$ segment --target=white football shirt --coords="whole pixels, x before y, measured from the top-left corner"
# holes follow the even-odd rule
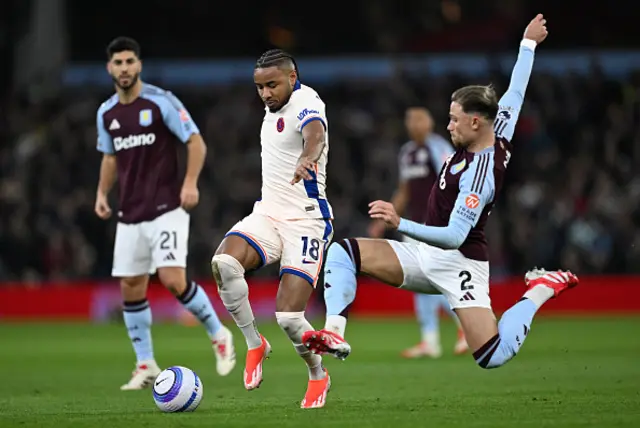
[[[306,219],[333,219],[332,209],[326,198],[326,169],[328,158],[328,122],[326,118],[325,105],[315,90],[297,82],[289,102],[276,112],[271,113],[267,107],[261,130],[262,186],[262,196],[255,206],[256,212],[281,220]],[[313,121],[320,121],[325,129],[325,146],[311,180],[302,180],[294,185],[290,183],[294,175],[298,159],[302,153],[304,145],[302,134],[303,128]]]

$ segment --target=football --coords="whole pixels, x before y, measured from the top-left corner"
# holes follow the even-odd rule
[[[177,366],[173,366],[162,371],[155,380],[153,386],[153,398],[158,408],[163,412],[193,412],[199,405],[203,396],[203,386],[201,381],[195,372],[185,367]]]

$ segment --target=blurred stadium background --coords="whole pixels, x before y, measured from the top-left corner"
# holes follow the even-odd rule
[[[499,312],[522,294],[521,275],[531,266],[571,269],[583,278],[583,288],[545,307],[547,311],[640,315],[640,42],[636,18],[620,1],[596,2],[586,5],[546,0],[366,0],[316,3],[295,1],[245,2],[165,1],[95,2],[76,0],[3,0],[0,16],[0,201],[0,320],[70,319],[104,321],[119,317],[119,289],[110,275],[115,224],[100,221],[92,212],[100,158],[95,149],[95,111],[113,90],[105,68],[105,45],[114,37],[127,34],[142,43],[143,79],[171,90],[181,98],[202,130],[210,151],[200,185],[201,201],[192,216],[190,271],[216,294],[210,280],[209,259],[229,226],[249,212],[260,191],[259,130],[263,109],[252,82],[253,61],[266,49],[279,46],[297,56],[302,81],[314,87],[326,101],[331,130],[328,195],[335,210],[335,239],[367,234],[366,204],[374,198],[389,198],[396,184],[398,147],[406,140],[402,119],[406,106],[425,105],[434,114],[437,132],[445,136],[450,92],[462,84],[494,82],[499,92],[505,89],[523,30],[535,13],[543,12],[549,21],[550,38],[537,51],[533,75],[514,141],[517,148],[508,171],[508,178],[488,226],[494,287],[492,296]],[[369,316],[412,315],[411,295],[372,284],[360,295],[354,312]],[[252,276],[252,300],[260,316],[272,317],[277,272],[269,267]],[[157,286],[150,293],[155,320],[175,320],[183,316],[177,301]],[[31,332],[15,322],[0,329],[8,343],[18,349],[25,337],[9,330]],[[419,335],[412,323],[392,334],[408,345]],[[621,339],[632,343],[637,362],[637,319],[624,318],[636,333]],[[120,331],[123,362],[130,360],[124,331]],[[320,291],[310,311],[322,312]],[[215,302],[221,316],[225,308]]]
[[[3,60],[0,168],[0,281],[46,288],[48,282],[106,281],[110,274],[115,223],[102,223],[92,212],[100,158],[95,149],[95,110],[113,91],[105,68],[105,46],[116,35],[127,34],[143,45],[144,80],[171,89],[186,103],[203,132],[210,151],[201,183],[202,202],[193,215],[189,270],[198,278],[209,279],[209,258],[229,227],[250,211],[260,192],[260,153],[258,129],[264,111],[252,83],[252,64],[263,51],[276,45],[298,56],[303,81],[317,88],[328,105],[332,141],[329,174],[329,197],[335,209],[335,239],[367,234],[366,204],[375,198],[389,198],[396,184],[398,147],[404,142],[403,113],[407,105],[425,105],[435,114],[436,131],[446,136],[448,97],[454,88],[471,82],[492,83],[504,91],[524,26],[538,10],[549,16],[551,36],[539,50],[524,110],[514,139],[518,148],[503,192],[488,227],[493,278],[497,282],[521,274],[534,265],[569,268],[580,274],[640,274],[640,58],[633,20],[622,10],[597,3],[582,17],[562,2],[433,0],[388,2],[380,0],[344,2],[328,24],[317,10],[288,0],[255,5],[250,12],[239,2],[216,6],[212,3],[155,1],[151,13],[145,1],[130,2],[123,8],[74,0],[4,1],[0,39]],[[272,267],[256,275],[269,278],[277,272]]]

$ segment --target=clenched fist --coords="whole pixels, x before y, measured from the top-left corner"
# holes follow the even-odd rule
[[[542,14],[538,14],[529,24],[525,29],[524,38],[532,40],[539,44],[545,40],[548,34],[546,25],[546,21]]]

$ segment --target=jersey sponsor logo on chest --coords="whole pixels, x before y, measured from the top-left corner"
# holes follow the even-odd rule
[[[130,135],[126,137],[117,137],[113,139],[114,147],[116,151],[124,150],[147,145],[152,145],[156,140],[156,136],[153,132],[148,134],[134,135]]]

